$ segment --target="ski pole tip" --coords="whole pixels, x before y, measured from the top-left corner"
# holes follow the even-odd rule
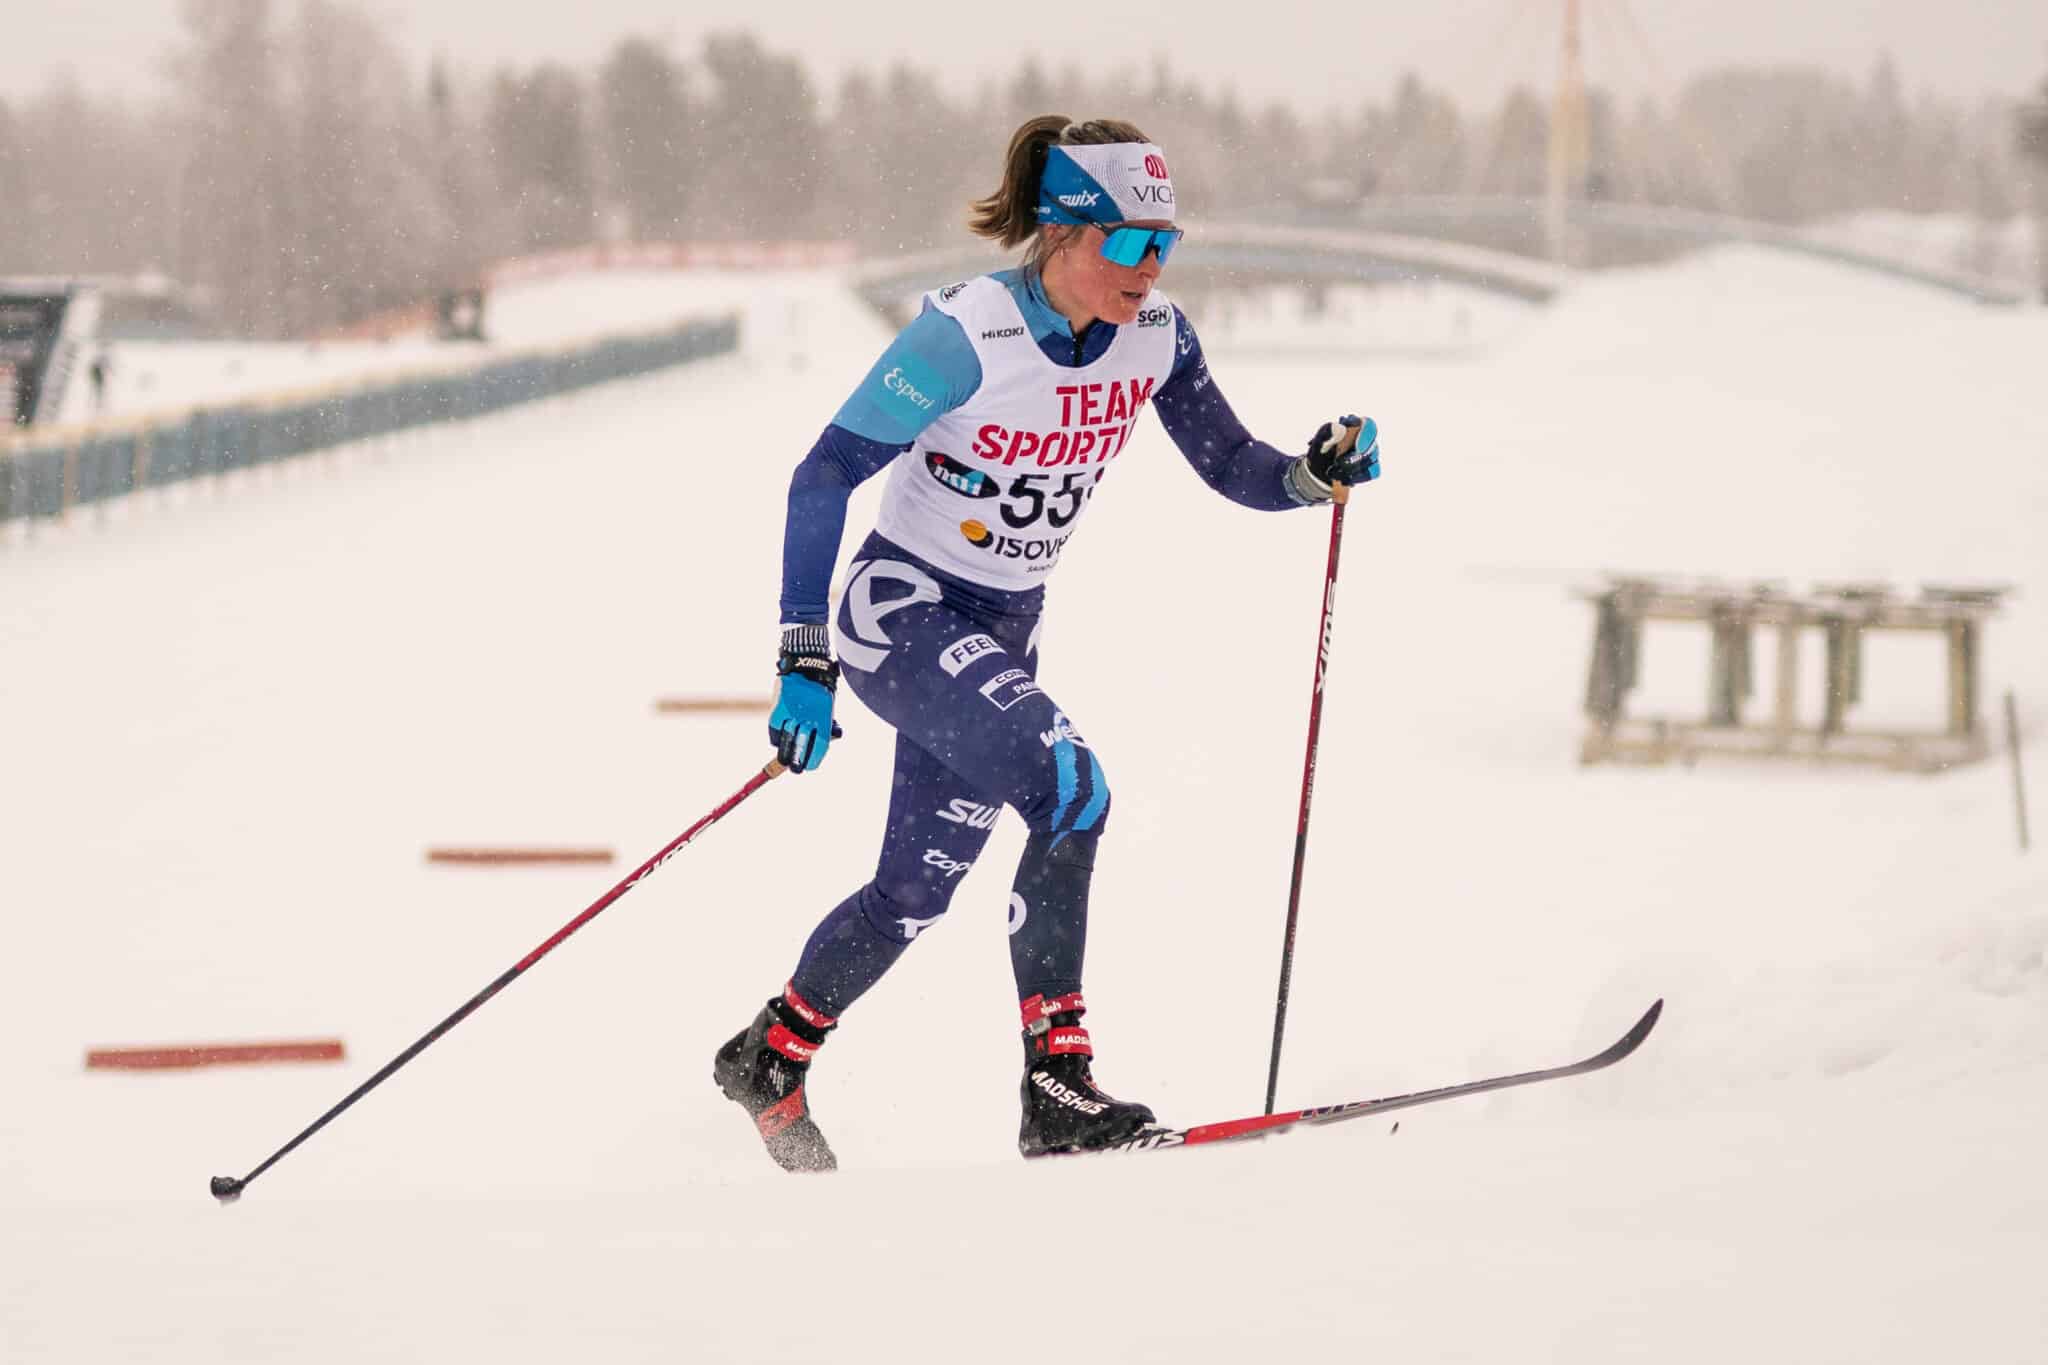
[[[243,1180],[229,1176],[215,1176],[210,1179],[210,1193],[224,1206],[238,1200],[245,1184]]]

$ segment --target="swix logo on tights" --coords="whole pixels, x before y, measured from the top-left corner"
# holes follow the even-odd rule
[[[962,799],[954,799],[948,802],[948,806],[935,812],[939,818],[973,829],[992,829],[997,821],[999,808]]]

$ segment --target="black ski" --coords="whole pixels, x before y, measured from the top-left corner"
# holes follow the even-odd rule
[[[1198,1125],[1178,1130],[1154,1129],[1110,1148],[1106,1152],[1149,1152],[1243,1140],[1291,1130],[1295,1127],[1333,1123],[1509,1088],[1585,1074],[1611,1066],[1635,1052],[1657,1024],[1664,1002],[1659,998],[1621,1038],[1600,1053],[1574,1063],[1393,1096]]]

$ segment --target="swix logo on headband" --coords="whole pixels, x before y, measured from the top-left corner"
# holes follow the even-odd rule
[[[1153,143],[1126,143],[1059,145],[1049,148],[1038,191],[1037,216],[1041,222],[1108,225],[1139,219],[1173,217],[1176,201],[1163,151]]]

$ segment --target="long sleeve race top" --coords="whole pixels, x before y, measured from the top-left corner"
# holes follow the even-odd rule
[[[829,584],[842,538],[848,500],[854,488],[898,459],[934,421],[968,403],[983,386],[982,363],[959,321],[927,301],[924,310],[891,342],[797,467],[789,485],[779,618],[784,625],[821,625],[827,620]],[[1174,354],[1170,373],[1150,397],[1170,438],[1203,481],[1230,500],[1256,510],[1284,510],[1306,504],[1287,475],[1296,459],[1250,436],[1210,375],[1199,339],[1184,314],[1173,306]],[[1098,320],[1076,338],[1066,318],[1052,307],[1035,275],[1015,268],[992,276],[1009,291],[1041,352],[1057,365],[1074,369],[1090,365],[1108,350],[1119,328]]]

